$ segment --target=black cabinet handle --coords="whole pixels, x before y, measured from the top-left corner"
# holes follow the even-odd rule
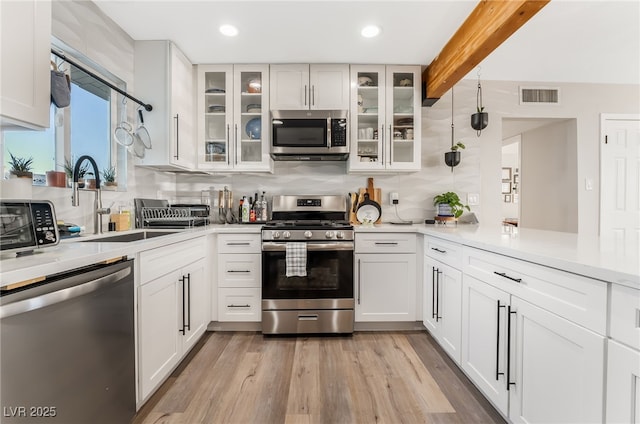
[[[398,245],[398,242],[375,242],[375,245]]]
[[[500,339],[500,309],[502,308],[506,308],[506,305],[501,305],[501,303],[499,299],[497,302],[497,337],[496,360],[496,381],[498,380],[500,375],[504,375],[504,372],[499,372],[499,361]]]
[[[183,276],[180,280],[182,283],[182,328],[178,331],[184,335],[186,326],[185,325],[186,314],[185,311],[186,307],[185,302],[185,292],[186,288],[185,277]]]
[[[250,242],[229,242],[228,241],[227,246],[250,246]]]
[[[440,253],[446,253],[446,250],[442,250],[438,248],[433,247],[430,249]]]
[[[249,273],[252,271],[248,270],[227,270],[227,273]]]
[[[442,318],[439,313],[440,312],[439,307],[439,302],[440,282],[440,276],[442,273],[442,271],[439,271],[439,268],[436,272],[437,279],[436,280],[436,322],[438,322]]]
[[[188,273],[186,277],[187,283],[187,301],[188,309],[187,320],[186,329],[190,331],[191,331],[191,325],[190,327],[191,321],[191,284],[190,273]]]
[[[228,308],[248,308],[251,306],[248,304],[244,305],[240,305],[230,304],[232,305],[227,305]]]
[[[435,295],[436,291],[435,287],[436,281],[436,275],[435,277],[436,268],[432,266],[432,318],[436,318],[435,299]]]
[[[516,278],[509,276],[505,273],[504,272],[500,272],[494,271],[494,275],[495,274],[513,281],[514,281],[521,284],[522,280],[521,278]]]
[[[510,377],[511,375],[511,315],[517,312],[512,310],[510,304],[507,307],[507,355],[506,386],[506,390],[509,391],[511,385],[515,385],[517,383],[511,381]]]

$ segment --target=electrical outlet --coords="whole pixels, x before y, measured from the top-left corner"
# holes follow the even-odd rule
[[[477,193],[468,193],[467,196],[467,204],[471,206],[480,204],[479,203],[479,194]]]
[[[399,203],[399,196],[397,192],[391,192],[390,195],[390,203],[394,205],[400,204]]]

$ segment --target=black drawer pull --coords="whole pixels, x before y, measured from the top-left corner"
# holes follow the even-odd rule
[[[494,270],[494,274],[495,274],[513,281],[514,281],[521,284],[522,280],[521,278],[514,278],[507,275],[506,273],[502,272],[495,272]]]
[[[227,306],[229,308],[250,308],[250,306],[249,304],[243,305],[236,305],[232,304]]]
[[[249,273],[252,271],[248,270],[227,270],[227,273]]]
[[[229,242],[228,241],[227,246],[250,246],[250,242]]]
[[[440,253],[446,253],[446,250],[442,250],[438,248],[432,247],[431,249]]]
[[[398,242],[375,242],[375,245],[398,245]]]

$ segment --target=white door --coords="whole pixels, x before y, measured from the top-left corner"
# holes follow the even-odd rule
[[[185,316],[186,316],[188,327],[184,333],[182,355],[189,350],[197,341],[206,329],[210,313],[208,308],[209,288],[205,274],[205,260],[201,259],[182,269],[183,277],[186,277],[187,286],[185,292],[187,298],[183,303],[187,308]]]
[[[311,109],[326,110],[348,110],[349,106],[349,65],[314,64],[310,66],[310,97]]]
[[[506,389],[506,334],[507,306],[511,300],[509,294],[466,274],[463,279],[462,310],[462,332],[461,365],[463,369],[475,384],[483,393],[500,411],[506,415],[508,411],[508,393]]]
[[[194,169],[196,160],[195,147],[195,139],[194,94],[194,77],[193,66],[186,57],[174,45],[170,43],[170,66],[171,108],[172,125],[171,127],[170,162],[188,169]]]
[[[624,246],[628,247],[640,245],[640,116],[618,115],[603,115],[601,119],[601,172],[600,179],[601,183],[600,192],[600,236],[615,243],[614,246]]]
[[[359,254],[355,256],[357,261],[356,272],[356,296],[355,321],[415,321],[416,297],[416,254]]]
[[[440,278],[438,282],[439,286],[437,291],[439,298],[438,302],[440,319],[439,320],[440,327],[438,340],[443,348],[456,363],[460,364],[461,324],[461,316],[462,272],[444,264],[439,264]]]
[[[270,79],[271,95],[269,101],[271,110],[294,110],[309,109],[310,102],[309,93],[309,64],[275,64],[270,66]]]
[[[512,295],[511,302],[511,311],[516,312],[511,317],[511,345],[509,386],[509,419],[514,423],[590,423],[603,422],[604,377],[604,362],[605,338],[556,315],[535,306]]]
[[[640,352],[611,340],[608,341],[607,391],[606,422],[611,423],[632,423],[636,424],[640,423]]]

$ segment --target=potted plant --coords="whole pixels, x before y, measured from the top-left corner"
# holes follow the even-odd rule
[[[115,190],[115,187],[117,187],[116,176],[116,171],[115,167],[111,166],[107,168],[103,169],[102,174],[104,181],[104,188],[110,190]]]
[[[462,204],[458,195],[454,192],[447,192],[435,196],[433,204],[437,207],[438,216],[450,217],[454,217],[456,219],[460,217],[464,211],[464,209],[470,210],[469,206]]]
[[[10,174],[18,178],[26,178],[33,179],[33,173],[31,172],[33,161],[33,157],[25,158],[15,156],[9,151],[10,158],[9,162],[10,168]]]
[[[72,187],[74,166],[70,159],[65,158],[65,162],[63,166],[67,177],[67,183],[68,187]],[[79,188],[84,188],[85,184],[84,179],[85,176],[89,170],[89,165],[85,163],[80,168],[78,172],[78,184]]]
[[[457,166],[460,162],[461,154],[459,150],[461,149],[465,149],[466,146],[460,141],[455,144],[451,146],[451,150],[445,153],[445,162],[447,166],[451,167],[453,172],[453,167]]]

